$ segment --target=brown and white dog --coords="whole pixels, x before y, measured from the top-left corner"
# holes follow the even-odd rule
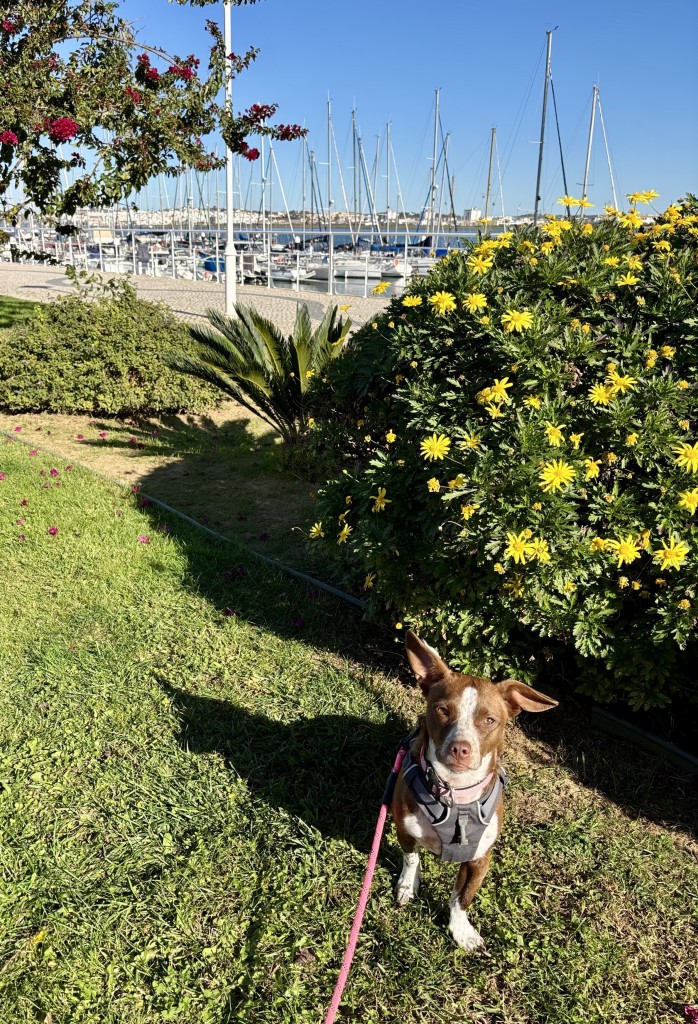
[[[503,791],[507,781],[497,761],[503,750],[506,723],[522,711],[541,712],[556,706],[558,702],[514,679],[496,683],[450,670],[433,649],[408,630],[405,639],[408,660],[426,700],[426,713],[420,721],[420,732],[413,740],[397,781],[392,806],[398,839],[403,852],[403,866],[397,886],[397,904],[404,904],[417,894],[420,876],[418,847],[424,847],[446,860],[461,863],[450,903],[449,930],[457,945],[472,952],[485,944],[466,913],[488,870],[492,847],[500,832],[503,815]]]

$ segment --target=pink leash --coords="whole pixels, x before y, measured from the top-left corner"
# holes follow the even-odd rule
[[[398,751],[383,797],[359,900],[352,925],[347,946],[330,1006],[323,1024],[333,1024],[337,1013],[350,970],[369,895],[376,866],[387,814],[391,801],[396,779],[407,751],[404,747]]]

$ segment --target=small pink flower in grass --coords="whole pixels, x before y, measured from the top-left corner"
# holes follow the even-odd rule
[[[684,1014],[686,1018],[689,1022],[694,1022],[694,1024],[698,1024],[698,1007],[688,1005],[684,1007]]]
[[[14,432],[16,433],[21,432],[22,428],[21,426],[17,426],[14,428]]]
[[[30,450],[28,454],[30,455],[28,456],[34,456],[38,455],[38,450]]]
[[[82,440],[84,439],[84,435],[80,434],[76,434],[76,439],[78,440]]]
[[[109,435],[106,434],[108,433],[103,431],[98,434],[99,438],[104,439]]]
[[[136,484],[131,487],[133,493],[138,493],[140,489],[140,485]]]
[[[138,537],[138,541],[139,543],[148,544],[151,542],[149,537],[145,535],[139,535]]]
[[[130,436],[128,440],[128,443],[131,444],[135,444],[138,442],[137,441],[136,437],[132,436]]]
[[[26,539],[25,535],[18,535],[18,541],[21,542],[25,542],[26,540]]]
[[[52,536],[56,536],[58,533],[58,528],[54,526],[52,526],[48,528],[48,534]]]
[[[19,518],[16,520],[16,524],[19,525],[25,525],[25,519],[21,518]]]
[[[115,516],[118,518],[122,516],[123,514],[121,509],[116,509],[115,512]]]
[[[49,472],[51,477],[57,477],[59,474],[58,470],[55,469],[55,468],[51,468]]]
[[[148,498],[142,497],[138,502],[138,507],[143,508],[149,506],[150,502]]]
[[[0,473],[0,480],[4,480],[6,478],[6,474],[2,473]]]
[[[73,466],[71,465],[69,465],[65,467],[66,472],[69,472],[73,470]]]
[[[20,506],[26,507],[28,503],[27,500],[28,499],[22,499],[20,503],[22,505]]]

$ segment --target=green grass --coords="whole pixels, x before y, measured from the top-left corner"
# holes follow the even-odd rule
[[[0,631],[0,1022],[23,1022],[318,1024],[329,1002],[358,894],[382,785],[397,741],[411,722],[419,701],[394,674],[380,672],[372,651],[386,648],[390,667],[393,639],[365,630],[351,610],[176,521],[137,506],[132,495],[7,441],[0,449],[0,547],[3,567]],[[696,867],[685,802],[665,768],[630,749],[584,733],[564,702],[562,710],[535,720],[536,731],[510,730],[508,821],[472,916],[487,942],[489,957],[469,957],[451,945],[444,925],[454,870],[428,857],[419,900],[398,912],[391,897],[400,858],[392,831],[385,844],[340,1018],[345,1021],[417,1024],[454,1020],[486,1024],[676,1022],[684,1003],[694,999]]]
[[[28,318],[31,314],[38,303],[33,302],[0,295],[0,329],[9,328],[15,323]]]

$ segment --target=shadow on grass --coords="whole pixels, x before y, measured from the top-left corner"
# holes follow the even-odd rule
[[[245,779],[252,794],[273,807],[280,807],[319,831],[326,838],[342,838],[361,850],[368,850],[383,788],[392,762],[390,755],[405,734],[404,723],[395,715],[389,715],[385,723],[375,723],[354,716],[325,714],[284,724],[253,713],[228,701],[188,693],[164,681],[163,686],[179,717],[181,729],[178,739],[182,749],[196,755],[215,752],[222,755],[231,771]]]
[[[108,438],[87,440],[82,443],[95,452],[115,452],[113,476],[124,475],[124,455],[128,452],[129,479],[136,476],[141,491],[167,503],[228,538],[276,558],[281,558],[300,568],[320,564],[307,549],[304,532],[312,512],[312,485],[283,467],[278,435],[240,408],[240,415],[231,416],[226,408],[206,416],[178,415],[144,423],[103,421],[93,424],[96,431],[105,433]],[[145,472],[139,470],[139,461],[147,468]],[[153,459],[160,460],[153,468]]]
[[[552,752],[558,762],[581,786],[595,791],[612,802],[629,818],[641,816],[671,830],[680,830],[694,835],[698,834],[698,779],[688,777],[668,762],[639,748],[592,728],[589,723],[589,702],[581,701],[573,694],[560,695],[561,705],[554,714],[521,716],[521,726],[528,736],[543,745],[538,755],[535,751],[530,755],[534,763],[547,764]]]

